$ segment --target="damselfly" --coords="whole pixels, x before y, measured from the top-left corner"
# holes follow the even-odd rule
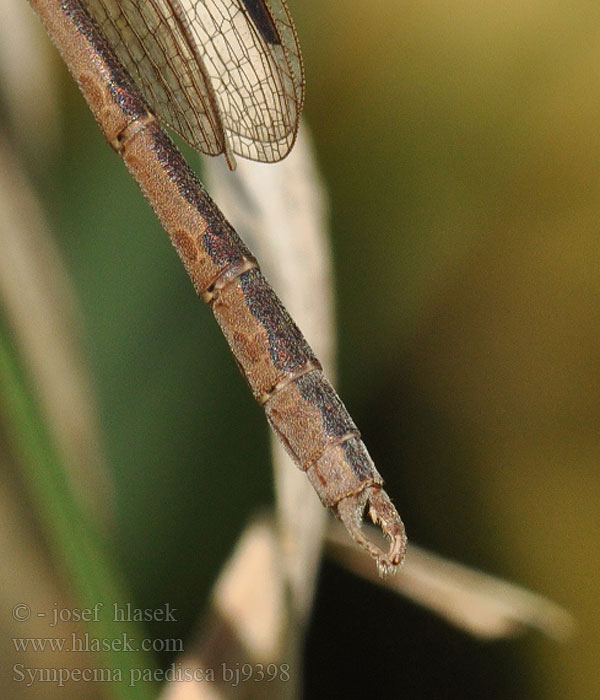
[[[120,155],[151,204],[176,249],[197,292],[211,308],[257,401],[264,407],[269,422],[298,466],[304,470],[324,505],[334,510],[354,539],[374,557],[383,573],[403,562],[406,540],[402,522],[382,487],[383,482],[341,400],[323,374],[319,361],[260,271],[255,258],[233,230],[155,119],[155,113],[205,153],[223,153],[233,167],[233,152],[259,160],[272,161],[283,157],[294,142],[303,96],[302,66],[294,29],[283,0],[85,0],[30,0],[73,74],[108,141]],[[365,509],[391,542],[388,554],[382,551],[360,530]]]

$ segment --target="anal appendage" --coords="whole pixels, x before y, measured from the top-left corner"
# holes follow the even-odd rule
[[[345,526],[356,543],[368,552],[376,561],[379,573],[382,577],[394,574],[403,563],[406,551],[407,539],[403,522],[387,494],[379,484],[369,484],[361,492],[345,497],[332,508]],[[389,541],[390,545],[387,553],[382,550],[363,533],[362,526],[365,510],[374,524],[378,526]]]

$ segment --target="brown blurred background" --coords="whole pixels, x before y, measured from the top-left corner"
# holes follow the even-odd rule
[[[306,697],[505,698],[594,700],[600,696],[600,381],[600,6],[595,2],[406,3],[395,0],[290,0],[304,53],[307,82],[306,113],[330,197],[339,333],[340,390],[403,516],[410,538],[439,552],[530,587],[568,608],[578,621],[578,632],[564,645],[533,633],[515,641],[483,644],[447,627],[432,615],[325,564],[307,647]],[[116,157],[104,143],[76,89],[49,48],[42,48],[53,79],[53,105],[29,117],[50,144],[34,144],[11,114],[9,90],[2,95],[2,126],[18,146],[59,240],[82,307],[105,450],[117,492],[114,543],[129,585],[143,607],[168,599],[182,610],[181,635],[191,628],[216,572],[251,511],[271,500],[267,430],[207,310],[201,309],[169,245]]]

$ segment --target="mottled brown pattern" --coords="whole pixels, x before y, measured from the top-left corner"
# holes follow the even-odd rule
[[[185,266],[197,293],[210,303],[217,320],[256,399],[264,404],[268,420],[300,468],[305,471],[323,503],[338,515],[354,539],[375,558],[382,574],[389,571],[402,562],[406,541],[402,522],[381,486],[383,482],[341,400],[326,379],[309,345],[258,269],[252,255],[206,193],[202,185],[156,121],[130,79],[91,20],[76,0],[31,0],[73,74],[108,140],[118,151],[159,218]],[[362,533],[361,524],[365,509],[391,541],[388,554],[381,551]]]
[[[355,449],[352,456],[359,459],[359,467],[346,459],[348,453],[346,447],[347,443],[337,444],[332,444],[307,471],[307,475],[325,506],[332,507],[344,499],[360,493],[364,490],[366,486],[383,484],[383,480],[375,468],[363,444],[358,438],[353,438]]]
[[[270,423],[279,436],[285,441],[296,462],[305,470],[318,460],[326,449],[337,443],[348,434],[359,436],[357,429],[339,398],[321,371],[316,370],[295,380],[272,396],[265,406],[265,412]],[[314,400],[315,394],[329,397],[335,404],[335,417],[318,401]],[[312,388],[312,396],[304,390],[308,383]],[[299,425],[303,425],[303,429],[299,429]]]
[[[193,238],[187,234],[187,232],[183,230],[174,230],[172,234],[173,243],[180,255],[185,265],[193,266],[198,262],[199,256],[198,250]]]
[[[317,360],[314,353],[293,321],[285,308],[265,279],[260,270],[256,269],[240,276],[240,283],[249,311],[264,329],[267,337],[268,351],[274,366],[286,372],[291,372],[303,366],[308,362]]]
[[[79,76],[79,83],[83,92],[88,96],[88,102],[93,113],[101,113],[106,103],[106,99],[103,91],[98,84],[95,75],[92,73],[83,71]]]

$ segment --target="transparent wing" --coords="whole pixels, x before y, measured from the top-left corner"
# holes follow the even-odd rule
[[[295,139],[304,96],[302,63],[294,27],[284,0],[84,0],[87,9],[101,27],[107,38],[157,115],[200,152],[213,155],[224,152],[231,162],[231,151],[254,160],[269,162],[280,160],[287,154]]]
[[[294,141],[303,100],[303,82],[301,58],[292,21],[283,0],[179,0],[189,23],[189,28],[202,52],[202,58],[220,107],[226,136],[236,153],[255,160],[274,161],[281,159],[288,151]]]

